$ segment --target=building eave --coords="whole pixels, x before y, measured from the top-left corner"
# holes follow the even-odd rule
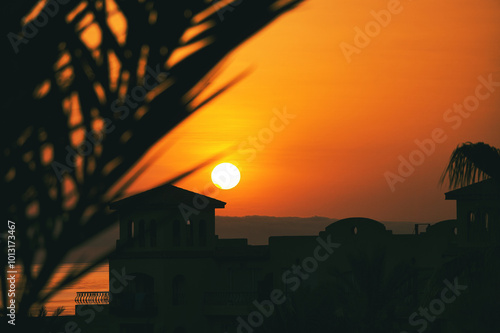
[[[129,209],[144,207],[185,204],[200,210],[207,208],[225,208],[226,203],[222,201],[197,193],[180,188],[170,184],[165,184],[146,191],[115,201],[109,204],[109,206],[112,210]]]
[[[491,178],[451,191],[445,193],[445,200],[461,200],[466,199],[470,200],[479,199],[500,199],[500,186],[499,182]]]

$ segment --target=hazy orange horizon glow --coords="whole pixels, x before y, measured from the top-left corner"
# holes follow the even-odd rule
[[[391,15],[391,21],[358,53],[353,53],[349,64],[340,47],[342,42],[354,45],[355,27],[363,28],[374,19],[371,12],[386,9],[391,1],[311,0],[285,15],[236,50],[229,58],[213,89],[223,84],[249,68],[253,69],[250,75],[194,115],[170,134],[157,148],[165,152],[137,181],[128,192],[133,193],[153,187],[230,147],[235,147],[234,152],[196,172],[176,185],[194,191],[201,191],[226,202],[226,208],[217,212],[222,215],[324,216],[338,218],[361,216],[382,220],[437,221],[455,217],[455,202],[445,202],[443,193],[448,189],[438,187],[438,181],[452,151],[459,143],[482,141],[500,148],[499,124],[500,86],[481,101],[477,109],[459,123],[446,121],[443,115],[456,104],[462,104],[468,96],[474,96],[480,75],[500,83],[500,2],[491,0],[465,1],[402,1],[400,13]],[[399,155],[407,159],[417,147],[415,140],[431,139],[434,129],[441,129],[445,137],[405,181],[396,184],[392,192],[383,173],[398,173]],[[213,166],[223,162],[231,162],[241,170],[241,182],[231,190],[215,190],[210,177]],[[295,118],[272,120],[285,110]]]

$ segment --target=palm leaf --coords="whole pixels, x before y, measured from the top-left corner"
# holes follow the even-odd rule
[[[500,176],[500,149],[491,146],[482,142],[475,143],[467,142],[458,146],[453,152],[450,158],[448,165],[445,169],[440,179],[441,184],[448,180],[450,188],[454,188],[466,186],[479,181],[489,178],[494,178],[498,179]]]
[[[200,91],[197,87],[207,88],[213,80],[213,70],[226,55],[281,14],[297,5],[301,1],[257,0],[237,3],[201,1],[129,1],[97,0],[59,5],[57,14],[50,17],[35,35],[27,33],[27,28],[47,13],[47,1],[40,11],[30,11],[39,1],[3,2],[2,15],[5,50],[4,80],[10,83],[3,92],[2,152],[4,162],[0,165],[5,202],[1,214],[16,222],[17,257],[25,272],[17,290],[23,290],[19,313],[27,313],[34,303],[47,299],[41,294],[59,265],[71,251],[115,223],[116,219],[107,208],[108,202],[122,196],[127,187],[108,193],[119,180],[128,185],[137,175],[128,175],[128,171],[141,159],[150,148],[197,109],[235,82],[231,82],[195,106],[189,96],[198,96]],[[79,272],[72,272],[62,281],[66,284],[81,276]],[[6,278],[2,276],[2,302],[6,305]],[[42,263],[36,275],[33,267],[36,262]],[[31,12],[33,20],[21,19]],[[0,233],[6,232],[6,224],[1,224]],[[186,38],[188,31],[194,38]],[[80,273],[86,272],[93,262]]]

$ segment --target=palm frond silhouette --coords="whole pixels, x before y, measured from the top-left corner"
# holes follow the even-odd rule
[[[440,182],[442,185],[448,179],[450,188],[454,188],[466,186],[479,181],[489,178],[499,179],[500,175],[500,149],[481,142],[475,143],[467,142],[458,146],[452,153],[450,160],[441,177]]]
[[[107,208],[109,201],[119,197],[138,174],[127,174],[149,148],[195,111],[234,84],[238,78],[205,97],[201,95],[210,84],[218,64],[232,50],[280,15],[296,6],[301,0],[282,1],[268,0],[236,1],[131,1],[95,0],[79,2],[33,0],[2,3],[2,17],[6,60],[4,64],[4,82],[10,82],[4,91],[2,133],[2,187],[6,201],[2,208],[2,216],[16,222],[16,260],[23,268],[23,280],[18,282],[18,314],[26,314],[34,304],[44,302],[56,291],[75,280],[107,257],[105,253],[80,271],[72,271],[51,293],[42,293],[52,275],[68,253],[112,225],[117,219]],[[6,290],[5,267],[2,267],[2,314],[6,312]],[[36,261],[42,265],[36,275],[32,268]],[[5,233],[7,225],[6,221],[0,225],[0,232]],[[189,174],[196,166],[177,178]]]
[[[398,323],[399,314],[416,303],[415,287],[416,269],[409,260],[403,259],[391,264],[386,248],[370,248],[369,252],[361,251],[347,256],[348,267],[341,268],[333,264],[327,267],[325,278],[314,288],[303,287],[286,298],[288,302],[276,307],[276,313],[264,327],[263,332],[359,332],[387,332]]]

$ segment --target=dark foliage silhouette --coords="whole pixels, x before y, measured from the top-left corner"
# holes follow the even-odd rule
[[[370,248],[347,255],[348,266],[347,270],[343,270],[336,266],[327,263],[325,278],[320,281],[315,287],[304,286],[296,292],[291,293],[290,301],[278,307],[276,312],[269,322],[264,324],[263,332],[360,332],[389,332],[397,325],[401,315],[405,314],[417,304],[416,293],[416,282],[417,270],[410,260],[405,260],[389,264],[387,248]]]
[[[489,178],[500,179],[500,149],[481,142],[475,143],[467,142],[460,145],[455,149],[450,157],[450,160],[440,179],[440,183],[443,184],[445,180],[448,180],[450,188],[456,188],[466,186],[479,181]]]
[[[144,162],[133,175],[128,173],[152,145],[191,114],[236,82],[238,78],[203,98],[199,95],[209,86],[221,60],[232,50],[280,15],[298,4],[299,0],[286,1],[262,0],[243,1],[236,6],[228,2],[190,1],[94,1],[59,4],[56,15],[48,15],[48,20],[32,34],[27,28],[36,20],[43,21],[48,12],[47,6],[56,3],[32,1],[2,2],[2,19],[4,40],[3,94],[2,148],[3,160],[1,165],[3,194],[2,215],[5,221],[0,227],[0,232],[5,233],[8,219],[16,222],[17,262],[23,267],[24,277],[18,284],[18,315],[27,314],[34,304],[43,303],[61,288],[83,275],[108,256],[106,252],[79,271],[72,271],[50,292],[43,292],[58,266],[71,251],[115,223],[116,218],[107,208],[107,204],[121,195],[152,160]],[[5,271],[2,266],[2,313],[5,313],[6,289]],[[31,9],[38,3],[42,6],[38,14]],[[193,167],[172,181],[179,179],[197,168]],[[42,265],[35,275],[33,267],[36,262]]]

